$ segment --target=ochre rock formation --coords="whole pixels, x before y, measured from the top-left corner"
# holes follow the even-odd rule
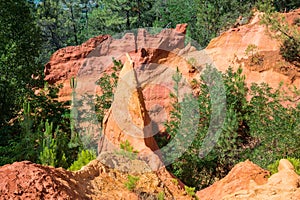
[[[81,186],[77,184],[72,173],[61,169],[56,169],[52,167],[47,167],[32,163],[28,161],[24,161],[22,162],[16,162],[10,165],[5,165],[0,168],[0,195],[1,199],[67,199],[82,199],[82,197],[85,197],[85,192]]]
[[[187,24],[180,24],[174,29],[164,29],[159,34],[153,35],[149,34],[145,29],[139,29],[137,35],[131,33],[127,33],[120,39],[116,39],[108,35],[102,35],[91,39],[79,46],[72,46],[60,49],[51,56],[50,60],[45,67],[45,80],[52,84],[57,84],[61,83],[65,86],[60,92],[60,100],[69,100],[70,98],[71,90],[69,86],[69,80],[72,76],[79,77],[93,74],[97,77],[92,77],[98,80],[104,71],[109,72],[112,66],[112,58],[125,60],[125,54],[129,53],[134,60],[137,67],[143,65],[151,63],[157,64],[164,63],[170,53],[177,49],[182,49],[184,46],[184,41]]]
[[[257,200],[261,200],[265,199],[272,200],[280,200],[287,199],[296,200],[300,199],[300,176],[295,173],[293,165],[286,159],[282,159],[279,163],[278,169],[278,173],[273,174],[268,180],[267,184],[259,185],[252,181],[251,181],[247,190],[241,190],[227,196],[222,199],[226,200],[250,199]]]
[[[72,77],[76,77],[80,68],[85,61],[86,57],[102,43],[107,40],[111,37],[108,35],[101,35],[90,39],[81,45],[79,46],[71,46],[64,48],[60,49],[54,53],[51,57],[49,62],[45,66],[44,72],[46,81],[51,84],[61,84],[64,86],[60,90],[59,97],[61,101],[70,100],[71,89],[70,86],[69,81]]]
[[[146,109],[148,112],[152,121],[155,122],[154,126],[156,134],[159,130],[163,131],[163,124],[168,117],[170,109],[170,100],[169,95],[173,88],[173,84],[172,76],[175,72],[177,67],[184,76],[185,82],[182,86],[184,93],[191,93],[190,81],[198,74],[195,70],[190,70],[191,66],[188,62],[186,54],[196,49],[189,45],[184,47],[185,33],[187,25],[182,24],[173,29],[164,29],[156,35],[152,35],[144,29],[139,29],[136,34],[131,33],[127,33],[120,39],[116,39],[110,36],[100,36],[92,39],[78,47],[67,47],[56,52],[51,58],[45,69],[45,78],[48,82],[57,84],[61,83],[65,86],[60,90],[59,96],[59,100],[70,100],[71,90],[69,84],[69,80],[72,76],[76,76],[77,80],[77,86],[76,91],[78,102],[88,95],[91,96],[95,95],[99,88],[95,82],[102,76],[104,72],[111,73],[113,65],[112,58],[125,62],[125,54],[128,53],[135,64],[134,68],[136,73],[137,81],[143,95]],[[87,110],[90,108],[81,108],[80,113],[87,113],[94,110]],[[64,52],[74,52],[68,54]]]
[[[147,160],[152,161],[148,164],[157,165],[153,168],[158,169],[160,160],[153,152],[159,149],[153,136],[153,130],[150,118],[146,109],[142,91],[138,84],[136,73],[134,69],[134,63],[127,53],[127,58],[120,73],[117,87],[115,92],[114,99],[111,107],[103,121],[102,137],[99,142],[98,151],[99,154],[106,151],[115,151],[120,149],[120,144],[128,141],[133,148],[138,152],[142,152],[144,157],[150,155],[156,157],[156,161],[149,158]]]
[[[197,192],[197,196],[202,200],[218,200],[222,199],[222,197],[240,190],[247,190],[249,187],[250,181],[252,180],[258,184],[263,184],[267,182],[267,179],[268,173],[266,170],[262,169],[261,168],[250,161],[246,161],[238,164],[228,173],[228,175],[219,181],[216,182],[212,185],[207,188],[204,189]]]
[[[72,46],[61,49],[54,53],[45,67],[45,80],[52,84],[55,83],[63,83],[64,87],[60,93],[60,100],[70,99],[70,94],[69,79],[73,76],[77,76],[85,72],[96,73],[96,78],[100,78],[102,71],[109,71],[111,66],[98,66],[105,64],[111,64],[111,58],[124,59],[125,52],[130,54],[137,66],[150,63],[161,64],[166,64],[179,67],[180,71],[187,77],[192,76],[187,72],[191,71],[191,65],[187,64],[187,59],[182,59],[181,55],[186,54],[185,58],[195,57],[196,60],[204,58],[202,51],[195,51],[196,49],[190,46],[184,47],[184,34],[186,31],[186,24],[180,24],[174,29],[165,29],[160,33],[155,35],[151,35],[144,29],[139,29],[137,35],[130,33],[125,34],[122,39],[115,39],[108,35],[98,36],[91,39],[79,46]],[[253,82],[259,83],[264,82],[268,83],[273,87],[277,87],[280,81],[299,86],[300,82],[299,69],[293,65],[284,61],[279,53],[280,49],[280,43],[277,39],[273,38],[274,34],[267,29],[265,25],[260,24],[260,18],[263,13],[256,12],[248,24],[243,25],[236,28],[232,28],[213,39],[205,49],[204,55],[211,57],[201,62],[201,64],[209,63],[213,63],[219,70],[224,71],[230,66],[236,68],[240,65],[242,65],[246,79],[249,84]],[[249,61],[249,56],[244,52],[251,43],[257,46],[257,51],[263,58],[263,62],[259,65],[252,65]],[[282,14],[291,25],[300,14],[300,9]],[[106,69],[101,68],[106,67]]]
[[[179,180],[177,185],[174,177],[163,167],[155,173],[151,171],[150,166],[142,160],[130,159],[125,156],[118,154],[107,153],[91,162],[78,171],[72,172],[59,168],[55,168],[32,163],[28,161],[18,162],[6,165],[0,167],[0,199],[7,199],[111,199],[156,199],[159,192],[163,192],[166,200],[171,199],[191,199],[182,188],[182,185]],[[282,159],[279,164],[278,173],[274,174],[268,179],[269,172],[248,161],[237,164],[226,177],[207,188],[197,192],[198,198],[202,200],[246,200],[250,199],[257,200],[280,200],[287,199],[296,200],[300,199],[300,176],[294,172],[294,168],[289,161]],[[128,180],[128,173],[138,177],[139,179],[134,190],[130,191],[125,185]],[[103,164],[100,159],[110,159],[111,162],[126,170],[119,171],[116,167],[111,168]]]
[[[281,159],[278,168],[278,173],[273,174],[269,179],[268,176],[268,172],[262,169],[249,161],[246,161],[238,164],[231,170],[227,176],[207,188],[197,192],[198,198],[204,200],[250,200],[248,199],[257,200],[277,200],[290,199],[295,200],[300,199],[300,176],[295,173],[294,168],[290,162],[285,159]]]
[[[99,160],[94,160],[80,170],[73,172],[68,171],[61,168],[55,168],[32,163],[28,161],[18,162],[6,165],[0,167],[0,200],[17,199],[60,199],[64,200],[75,199],[92,199],[96,200],[103,199],[120,200],[157,199],[158,193],[163,193],[166,200],[177,199],[185,199],[190,200],[190,197],[172,181],[165,185],[164,181],[168,176],[162,179],[156,173],[143,171],[145,168],[149,168],[145,162],[140,160],[132,160],[120,155],[113,156],[109,155],[113,163],[125,163],[132,162],[134,166],[129,172],[139,178],[133,191],[129,190],[125,185],[128,180],[128,173],[121,172],[114,168],[110,168],[104,165]]]
[[[62,83],[64,87],[60,91],[59,96],[59,100],[70,100],[71,90],[69,84],[69,79],[73,76],[77,77],[78,85],[76,89],[79,100],[83,94],[93,95],[97,92],[101,92],[95,82],[102,76],[104,72],[111,73],[112,69],[112,57],[125,63],[125,54],[128,53],[135,64],[134,68],[136,73],[138,83],[143,95],[146,109],[148,112],[151,120],[156,123],[153,127],[159,131],[164,132],[163,122],[168,119],[170,108],[170,100],[169,95],[173,90],[173,82],[172,78],[177,66],[186,81],[183,90],[190,94],[193,88],[190,83],[194,79],[199,79],[199,74],[207,63],[212,64],[222,71],[225,71],[231,65],[235,70],[241,65],[246,76],[246,82],[249,87],[253,82],[258,83],[267,82],[272,88],[277,88],[282,81],[285,85],[285,89],[289,86],[293,85],[300,88],[300,69],[284,60],[279,53],[280,49],[280,42],[272,37],[272,33],[267,29],[265,25],[260,24],[260,16],[263,14],[256,12],[248,24],[232,28],[212,40],[206,48],[202,50],[198,50],[190,44],[184,45],[186,28],[186,24],[179,25],[174,29],[164,29],[158,34],[152,35],[144,29],[139,29],[136,34],[132,33],[126,33],[122,38],[118,39],[108,35],[105,35],[92,38],[80,46],[74,47],[66,47],[54,53],[45,68],[45,80],[52,84],[57,84]],[[257,51],[262,58],[262,62],[258,64],[252,64],[250,56],[246,55],[245,51],[250,44],[257,45]],[[291,23],[300,15],[300,9],[291,12],[282,14],[286,17],[288,22]],[[80,111],[87,114],[87,109]]]
[[[243,72],[246,76],[246,81],[249,85],[254,82],[256,83],[260,83],[264,82],[269,84],[272,88],[277,88],[281,81],[289,86],[294,85],[300,88],[300,69],[292,64],[285,61],[280,54],[280,41],[274,38],[275,34],[267,29],[266,26],[260,23],[260,19],[263,13],[256,12],[248,24],[231,29],[223,33],[218,37],[214,38],[205,49],[213,61],[215,65],[219,70],[224,71],[231,65],[234,69],[241,65],[243,69]],[[248,56],[245,52],[247,47],[252,44],[257,46],[257,52],[262,58],[262,62],[255,64],[251,63],[250,55]],[[287,22],[291,24],[300,14],[300,8],[289,13],[280,14],[286,18]]]

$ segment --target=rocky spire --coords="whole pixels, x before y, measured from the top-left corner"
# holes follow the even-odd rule
[[[146,109],[141,88],[139,86],[134,68],[134,63],[128,54],[125,54],[127,58],[120,73],[117,87],[114,96],[114,100],[110,109],[103,120],[102,138],[100,140],[98,148],[98,153],[100,154],[107,151],[114,151],[120,149],[120,144],[127,140],[133,148],[142,154],[147,157],[148,153],[153,154],[154,151],[158,150],[158,147],[154,138],[153,139],[152,123]]]

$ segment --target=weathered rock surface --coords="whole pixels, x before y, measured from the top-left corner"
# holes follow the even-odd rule
[[[181,24],[175,29],[165,29],[157,35],[151,35],[144,29],[139,29],[136,35],[132,33],[127,33],[120,39],[115,39],[108,35],[99,36],[91,39],[79,46],[73,47],[73,46],[64,48],[59,50],[53,54],[50,60],[45,67],[45,80],[52,84],[55,83],[63,83],[66,88],[60,93],[60,100],[70,99],[71,91],[69,85],[69,80],[72,76],[89,77],[98,80],[104,71],[109,71],[112,66],[112,58],[120,59],[124,61],[126,53],[129,53],[136,63],[136,67],[151,63],[157,64],[165,62],[168,55],[177,49],[182,49],[184,46],[185,33],[187,25],[185,24]]]
[[[219,181],[216,182],[212,185],[207,188],[204,189],[197,192],[197,196],[201,199],[206,200],[219,200],[221,199],[228,194],[232,194],[236,191],[243,190],[247,190],[249,187],[250,181],[252,180],[258,184],[263,184],[267,182],[268,171],[261,169],[261,168],[250,161],[246,161],[238,164],[230,171],[228,175]]]
[[[183,184],[173,176],[163,167],[155,173],[151,170],[150,166],[142,160],[132,159],[117,153],[105,153],[78,171],[73,172],[67,171],[61,168],[55,168],[32,163],[28,161],[18,162],[0,167],[0,199],[107,199],[157,199],[158,193],[164,193],[165,199],[192,199],[186,193],[183,188]],[[251,162],[247,161],[237,164],[226,177],[216,182],[212,186],[197,192],[198,198],[202,200],[246,200],[250,199],[257,200],[283,200],[287,199],[296,200],[300,199],[300,176],[295,173],[293,167],[289,161],[282,159],[278,167],[279,172],[268,178],[269,173]],[[124,185],[128,180],[128,173],[133,175],[139,177],[135,189],[130,190]],[[103,164],[103,159],[115,164],[119,167],[111,168]]]
[[[142,153],[144,158],[150,156],[152,158],[147,158],[154,169],[158,169],[161,164],[158,155],[153,153],[159,149],[153,136],[153,130],[151,120],[146,109],[143,94],[138,84],[136,73],[134,69],[134,63],[127,53],[127,58],[120,73],[117,87],[114,96],[114,100],[110,109],[104,119],[103,122],[102,136],[99,143],[98,150],[99,154],[106,151],[110,151],[112,152],[120,149],[120,144],[128,141],[133,148],[135,150]]]
[[[300,199],[300,176],[295,173],[294,168],[290,162],[286,159],[282,159],[279,164],[278,173],[274,174],[268,179],[268,172],[262,169],[249,161],[246,161],[238,164],[230,171],[228,175],[219,181],[215,182],[214,184],[209,187],[197,192],[197,196],[201,199],[206,200],[233,200],[246,200],[250,199],[257,200],[273,200],[294,199],[292,200]]]
[[[82,186],[78,185],[73,174],[70,172],[60,169],[56,169],[52,167],[47,167],[36,164],[26,161],[22,162],[16,162],[11,165],[7,165],[0,167],[0,195],[1,199],[75,199],[87,199],[86,192]]]
[[[240,65],[243,67],[243,72],[246,76],[246,81],[249,85],[254,82],[256,83],[260,83],[264,82],[269,84],[272,88],[277,88],[281,81],[288,85],[294,85],[300,88],[300,69],[292,64],[285,61],[280,54],[280,43],[277,39],[270,37],[275,35],[267,29],[265,25],[260,24],[260,16],[263,14],[257,12],[248,24],[231,29],[223,33],[218,37],[213,39],[205,49],[214,62],[215,66],[220,70],[225,72],[230,64],[235,69]],[[261,64],[254,64],[250,62],[249,56],[246,55],[245,51],[250,44],[253,44],[257,46],[257,51],[263,58]],[[289,13],[283,13],[282,15],[286,17],[287,21],[291,24],[300,14],[300,8]]]
[[[76,77],[81,66],[82,66],[86,59],[98,46],[111,38],[111,36],[107,35],[101,35],[90,39],[81,45],[79,46],[70,46],[59,50],[54,53],[51,57],[49,62],[45,66],[44,72],[45,76],[45,80],[51,84],[62,84],[63,88],[60,91],[59,95],[61,101],[70,100],[71,89],[70,86],[69,81],[73,76]]]
[[[114,168],[110,168],[104,165],[99,160],[94,160],[80,170],[75,172],[67,171],[61,168],[55,168],[32,163],[28,161],[18,162],[0,167],[0,199],[6,200],[7,199],[64,199],[68,200],[73,199],[93,199],[97,200],[102,199],[123,200],[134,199],[132,200],[145,199],[157,199],[159,192],[164,193],[165,199],[192,199],[171,181],[167,185],[163,183],[167,176],[163,180],[156,173],[148,172],[139,173],[139,171],[129,171],[135,176],[139,177],[135,187],[132,191],[126,188],[125,184],[128,180],[128,173],[121,172]],[[144,167],[149,168],[146,163],[141,160],[128,160],[128,162],[133,162],[129,165],[135,165],[136,169]],[[119,155],[114,156],[109,155],[113,162],[120,163],[124,163],[123,161],[126,157]],[[175,190],[169,190],[172,188],[178,188]]]
[[[277,88],[281,81],[288,86],[294,85],[300,89],[300,69],[289,63],[283,60],[279,53],[280,43],[275,39],[271,37],[272,33],[267,31],[266,27],[260,24],[260,17],[261,13],[256,13],[249,23],[229,30],[223,33],[218,37],[212,40],[204,50],[198,50],[189,44],[185,46],[184,42],[185,38],[186,24],[179,25],[174,29],[164,29],[159,33],[155,35],[151,35],[144,29],[139,29],[136,34],[132,33],[126,33],[120,40],[107,35],[99,36],[91,39],[80,46],[74,47],[67,47],[55,52],[45,67],[45,80],[54,84],[62,83],[64,86],[60,91],[59,100],[69,100],[71,92],[69,84],[69,79],[73,76],[77,76],[78,84],[76,90],[79,100],[83,99],[82,95],[94,95],[99,90],[95,82],[102,76],[104,72],[110,73],[112,69],[112,57],[125,62],[125,54],[128,53],[135,64],[134,68],[136,75],[138,84],[143,94],[145,105],[151,120],[158,131],[164,132],[163,122],[168,118],[170,110],[170,100],[169,95],[173,88],[173,84],[172,75],[178,67],[184,78],[186,83],[183,89],[187,93],[191,93],[192,86],[189,84],[194,78],[199,79],[199,74],[204,67],[206,63],[214,64],[219,70],[224,71],[231,65],[236,70],[238,66],[242,66],[248,86],[253,82],[258,83],[267,82],[272,88]],[[252,64],[245,51],[250,44],[256,45],[259,54],[264,58],[260,64]],[[290,23],[300,15],[300,9],[284,14]],[[86,108],[80,113],[88,113]]]
[[[110,73],[113,65],[112,58],[126,62],[125,54],[128,53],[134,62],[134,69],[136,74],[138,86],[143,94],[146,109],[156,129],[155,134],[159,130],[163,131],[163,124],[168,117],[170,109],[170,102],[169,95],[173,88],[173,82],[172,78],[177,66],[186,79],[182,89],[187,93],[191,92],[191,88],[188,83],[197,75],[197,71],[191,70],[191,66],[188,62],[187,56],[184,56],[189,52],[195,51],[195,48],[190,46],[184,47],[186,24],[182,24],[173,29],[165,29],[155,35],[151,35],[144,29],[139,29],[135,35],[132,33],[127,33],[120,39],[115,39],[109,36],[104,36],[90,39],[88,42],[79,47],[67,47],[55,53],[47,64],[45,69],[46,77],[45,79],[51,83],[63,83],[64,88],[60,90],[59,99],[64,100],[70,99],[71,90],[69,84],[69,79],[76,74],[77,82],[76,94],[79,101],[88,95],[95,95],[96,91],[100,91],[95,83],[105,72]],[[94,110],[87,108],[79,113],[86,113]],[[85,48],[90,43],[96,44],[90,48]],[[75,57],[69,55],[81,55],[79,60]],[[73,52],[73,54],[65,54],[62,52]]]

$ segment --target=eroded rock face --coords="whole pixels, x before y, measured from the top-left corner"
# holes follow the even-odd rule
[[[259,200],[263,199],[278,200],[287,199],[296,200],[300,199],[300,176],[295,173],[294,168],[290,162],[286,159],[282,159],[279,164],[278,173],[272,175],[268,180],[266,184],[260,185],[256,184],[255,182],[251,181],[247,190],[241,190],[227,196],[222,199],[228,200],[235,199],[233,200],[244,199],[248,199]]]
[[[163,193],[166,200],[177,199],[191,199],[184,191],[176,186],[174,182],[169,182],[166,186],[164,183],[165,179],[169,177],[164,175],[164,179],[160,178],[157,174],[150,171],[141,173],[139,171],[134,171],[134,169],[149,168],[146,163],[141,160],[126,160],[136,167],[130,171],[135,176],[139,178],[133,190],[129,190],[125,185],[128,180],[128,173],[118,171],[116,168],[110,168],[104,165],[97,159],[92,161],[80,170],[73,172],[67,171],[61,168],[55,168],[32,163],[28,161],[18,162],[0,167],[0,199],[61,199],[65,200],[76,199],[93,199],[97,200],[102,199],[130,200],[147,199],[157,199],[158,193]],[[113,161],[119,163],[124,159],[129,159],[122,156],[118,155],[113,157]],[[176,190],[171,190],[171,188],[177,188]]]
[[[248,24],[231,29],[223,33],[218,37],[213,39],[205,49],[214,62],[215,66],[220,70],[225,72],[229,65],[236,69],[241,65],[243,69],[243,72],[246,76],[246,81],[249,85],[254,82],[256,83],[260,83],[264,82],[269,84],[272,88],[277,88],[281,81],[289,86],[294,85],[300,88],[300,69],[292,64],[285,61],[280,54],[280,42],[271,36],[275,35],[267,29],[265,25],[260,24],[260,18],[263,13],[256,12]],[[246,49],[251,44],[256,45],[257,49],[256,51],[262,58],[260,62],[251,62],[251,53],[246,56]],[[282,14],[287,20],[290,25],[295,19],[299,17],[300,9],[287,13]]]
[[[229,194],[232,194],[237,191],[242,190],[248,190],[251,179],[252,180],[259,185],[263,184],[267,182],[268,171],[262,169],[258,166],[251,162],[252,161],[247,160],[238,164],[230,171],[228,175],[219,181],[216,182],[212,185],[204,189],[197,192],[198,199],[209,200],[219,200]]]
[[[72,76],[76,76],[77,81],[76,95],[79,102],[87,96],[94,96],[99,89],[95,82],[102,76],[104,72],[110,73],[113,67],[112,58],[120,60],[124,63],[126,59],[125,54],[128,53],[134,62],[134,69],[136,74],[138,87],[143,94],[146,110],[148,111],[151,121],[155,122],[156,132],[164,131],[163,125],[168,116],[170,109],[170,100],[169,95],[173,88],[174,82],[171,77],[175,73],[177,66],[186,79],[182,90],[186,93],[191,93],[190,81],[199,74],[195,69],[191,70],[191,65],[188,61],[188,54],[197,50],[189,45],[184,47],[185,33],[187,25],[182,24],[173,29],[164,29],[158,34],[152,35],[144,29],[139,29],[136,34],[132,33],[126,33],[120,40],[109,36],[100,36],[92,39],[79,47],[67,47],[55,53],[47,64],[45,70],[46,78],[44,79],[54,84],[62,83],[65,87],[59,91],[59,100],[69,100],[71,92],[69,84],[69,80]],[[87,113],[95,110],[92,108],[81,108],[80,113]],[[94,45],[88,48],[92,40]],[[91,97],[88,101],[94,101]],[[69,52],[69,54],[64,54],[64,52]]]
[[[101,35],[90,39],[81,45],[79,46],[71,46],[63,48],[55,52],[51,57],[49,62],[45,66],[44,72],[45,76],[45,80],[51,84],[62,84],[64,88],[60,89],[59,97],[61,101],[70,100],[71,89],[70,86],[69,81],[73,76],[76,77],[78,73],[78,71],[85,61],[86,57],[88,57],[91,53],[94,50],[100,45],[98,44],[104,43],[112,37],[108,35]]]
[[[153,36],[144,29],[139,29],[136,35],[133,33],[127,33],[120,39],[116,39],[108,35],[102,35],[91,39],[79,46],[72,46],[61,49],[54,53],[45,67],[45,80],[52,84],[62,83],[64,85],[64,89],[60,91],[60,100],[65,100],[70,99],[71,90],[69,86],[69,81],[72,76],[79,77],[88,76],[92,74],[95,75],[91,78],[98,80],[104,71],[110,71],[112,66],[112,58],[120,59],[124,61],[126,53],[130,53],[138,67],[144,64],[154,63],[158,64],[164,62],[170,53],[177,49],[182,49],[184,46],[184,41],[187,24],[180,24],[174,29],[165,29]]]
[[[197,192],[197,196],[201,199],[206,200],[246,200],[251,199],[256,200],[269,199],[274,200],[291,199],[295,200],[300,198],[300,176],[295,173],[294,168],[290,162],[286,159],[282,159],[279,164],[278,173],[274,174],[269,178],[268,177],[269,173],[249,161],[246,161],[238,164],[231,170],[227,176],[207,188]]]
[[[189,44],[185,46],[184,42],[185,38],[186,24],[179,25],[174,29],[164,29],[158,34],[152,35],[144,29],[140,29],[135,33],[126,33],[122,38],[117,39],[107,35],[99,36],[91,39],[80,46],[74,47],[67,47],[54,53],[49,62],[45,68],[45,79],[50,83],[61,83],[65,86],[60,90],[59,100],[69,100],[71,92],[69,84],[69,79],[73,76],[77,76],[78,84],[76,91],[78,96],[85,94],[93,96],[100,91],[95,83],[105,72],[110,73],[112,70],[112,58],[120,59],[124,63],[126,59],[124,54],[128,53],[135,64],[134,68],[136,73],[138,84],[143,94],[146,109],[148,112],[151,120],[156,123],[157,131],[164,132],[164,123],[168,118],[171,107],[169,95],[173,90],[173,82],[172,78],[177,66],[185,79],[186,85],[182,90],[191,93],[192,88],[190,84],[193,79],[199,79],[199,74],[207,63],[215,65],[219,70],[224,71],[231,65],[235,70],[241,65],[246,76],[246,82],[249,87],[253,82],[258,83],[267,82],[272,88],[277,88],[282,81],[285,84],[284,89],[292,85],[300,88],[300,69],[289,63],[285,62],[279,54],[280,48],[280,43],[275,39],[271,37],[272,33],[268,32],[265,26],[260,24],[260,17],[263,13],[256,13],[249,23],[229,30],[223,33],[218,37],[212,40],[204,50],[198,50]],[[252,65],[250,56],[245,53],[247,47],[252,44],[257,46],[257,51],[262,57],[262,62]],[[300,15],[300,9],[282,15],[285,15],[290,24]],[[87,108],[81,111],[87,113]]]
[[[28,161],[22,162],[16,162],[11,165],[7,165],[0,167],[0,195],[1,199],[67,199],[82,199],[87,198],[85,195],[85,191],[80,187],[74,179],[73,174],[67,171],[51,167],[47,167],[32,163]]]
[[[114,100],[110,109],[103,121],[102,137],[99,143],[98,153],[100,154],[106,151],[115,151],[120,149],[120,144],[128,141],[137,152],[152,152],[158,150],[158,147],[153,137],[153,130],[150,118],[146,109],[143,94],[137,82],[137,77],[134,68],[134,63],[127,53],[127,59],[120,73],[117,87],[114,96]]]

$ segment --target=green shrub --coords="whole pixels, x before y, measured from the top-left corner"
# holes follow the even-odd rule
[[[42,143],[42,150],[40,153],[39,159],[41,163],[41,164],[45,165],[56,166],[56,154],[57,144],[56,140],[52,137],[53,131],[53,123],[48,124],[50,123],[47,120],[45,124],[45,128],[44,137]]]
[[[114,91],[117,85],[118,79],[118,75],[123,66],[123,65],[120,60],[118,61],[113,58],[114,67],[112,68],[113,70],[114,71],[110,74],[104,73],[102,77],[97,81],[97,85],[99,85],[102,91],[102,95],[97,95],[96,97],[95,108],[98,121],[102,123],[104,117],[106,113],[111,106],[113,99],[113,97]]]
[[[120,150],[116,152],[118,153],[116,154],[119,154],[129,158],[129,159],[133,160],[137,158],[138,151],[134,150],[133,146],[132,146],[128,140],[124,140],[126,141],[120,143]]]
[[[78,154],[78,159],[75,161],[74,162],[69,168],[69,170],[74,171],[79,170],[84,166],[86,165],[91,161],[95,159],[96,159],[96,153],[94,151],[88,150],[82,150],[80,154]]]
[[[173,163],[168,168],[174,175],[188,185],[194,186],[200,189],[212,184],[215,180],[225,176],[243,154],[239,149],[242,145],[247,143],[249,132],[247,128],[247,121],[244,117],[246,100],[246,95],[247,90],[242,73],[241,69],[234,73],[231,68],[223,75],[214,68],[208,66],[202,76],[202,84],[200,86],[200,94],[197,99],[200,117],[198,124],[198,129],[195,139],[187,150],[178,160]],[[170,119],[166,124],[167,131],[172,137],[177,133],[180,122],[182,112],[177,101],[175,101]],[[218,129],[219,135],[219,141],[210,140],[211,144],[207,144],[203,147],[205,137],[208,132],[211,120],[219,121],[225,118],[223,128],[216,123],[214,129]],[[227,114],[224,110],[226,102],[227,106]],[[200,158],[198,154],[208,154]],[[211,98],[214,98],[214,105],[211,104]],[[214,118],[211,118],[213,108],[214,110]],[[220,84],[223,79],[225,87]],[[205,148],[214,147],[210,150]],[[226,99],[222,98],[226,95]]]
[[[249,89],[246,87],[245,78],[240,67],[235,73],[230,67],[225,73],[221,74],[215,69],[207,67],[202,76],[202,83],[200,86],[200,93],[198,97],[198,105],[200,116],[196,137],[190,146],[180,158],[167,167],[173,174],[187,185],[201,189],[211,185],[213,182],[222,178],[239,162],[249,159],[265,169],[270,162],[273,162],[282,157],[294,157],[298,158],[300,154],[300,140],[295,139],[300,137],[300,103],[295,107],[286,107],[281,104],[282,100],[289,101],[294,101],[284,93],[281,88],[274,89],[265,84],[258,85],[254,83]],[[177,133],[182,112],[176,100],[171,115],[166,127],[171,136]],[[213,105],[222,105],[221,96],[223,96],[221,87],[216,80],[223,80],[226,97],[226,112],[218,107],[213,107]],[[209,145],[203,146],[205,139],[210,133],[211,125],[213,125],[214,134],[219,133],[217,141],[210,140]],[[224,117],[223,123],[221,127],[214,126],[211,122],[215,120],[221,121]],[[247,95],[252,97],[247,100]],[[211,102],[214,97],[215,103]],[[295,90],[295,94],[299,91]]]
[[[275,36],[279,41],[281,44],[280,49],[280,53],[285,60],[299,67],[300,67],[300,32],[297,23],[294,23],[291,25],[289,25],[284,17],[282,17],[279,13],[273,12],[275,13],[269,13],[264,15],[262,21],[263,23],[273,31]],[[296,21],[297,22],[297,18]]]
[[[128,179],[124,184],[127,189],[131,191],[135,189],[137,181],[139,180],[139,177],[131,175],[128,175],[127,178]]]
[[[285,159],[289,160],[294,167],[295,168],[295,172],[299,175],[300,175],[300,159],[289,157],[288,157]],[[278,160],[277,160],[273,163],[269,165],[268,165],[267,169],[269,170],[271,174],[274,174],[278,172],[278,168],[280,160],[279,158]]]
[[[55,167],[62,167],[67,168],[76,160],[79,149],[79,147],[73,148],[69,148],[68,144],[70,140],[71,133],[70,118],[69,102],[61,102],[57,101],[58,93],[60,87],[55,87],[45,83],[44,88],[40,89],[38,94],[31,94],[25,97],[26,101],[23,108],[12,124],[8,126],[0,127],[0,134],[3,139],[0,143],[0,165],[17,161],[28,160],[37,163],[43,163],[47,165],[55,165]],[[53,126],[51,133],[45,135],[47,123]]]
[[[290,38],[284,39],[283,43],[280,48],[280,52],[283,57],[285,60],[294,64],[299,67],[300,67],[300,34],[299,32],[297,38],[291,36]]]
[[[250,44],[245,51],[245,54],[248,56],[250,56],[250,65],[262,65],[263,61],[263,56],[258,53],[258,47],[256,45],[252,44]]]
[[[45,126],[45,131],[42,139],[41,146],[41,151],[39,155],[39,162],[44,165],[50,165],[55,167],[59,167],[68,168],[70,164],[68,162],[68,157],[70,160],[70,153],[74,152],[73,149],[69,149],[68,146],[69,139],[68,138],[68,134],[65,133],[61,131],[58,126],[54,131],[53,126],[54,128],[53,122],[49,123],[47,119]]]
[[[195,195],[195,187],[192,187],[184,186],[186,192],[189,196],[194,197]]]
[[[171,180],[177,187],[178,185],[178,180],[176,178],[172,178]]]
[[[254,146],[248,150],[247,158],[264,168],[266,168],[271,163],[283,157],[300,157],[300,141],[295,138],[300,138],[300,128],[299,124],[300,116],[300,104],[296,107],[286,107],[281,104],[283,92],[280,88],[275,90],[271,88],[266,84],[259,85],[257,84],[252,84],[251,89],[251,94],[253,96],[249,103],[249,127],[251,131],[251,135],[256,141]],[[290,99],[286,96],[285,94],[284,99]]]
[[[133,153],[137,153],[136,149],[135,151],[133,147],[128,140],[125,140],[125,142],[122,142],[120,143],[120,147],[121,149],[126,151],[129,152]]]
[[[162,191],[160,191],[157,196],[157,199],[160,200],[164,200],[165,198],[165,193]]]

